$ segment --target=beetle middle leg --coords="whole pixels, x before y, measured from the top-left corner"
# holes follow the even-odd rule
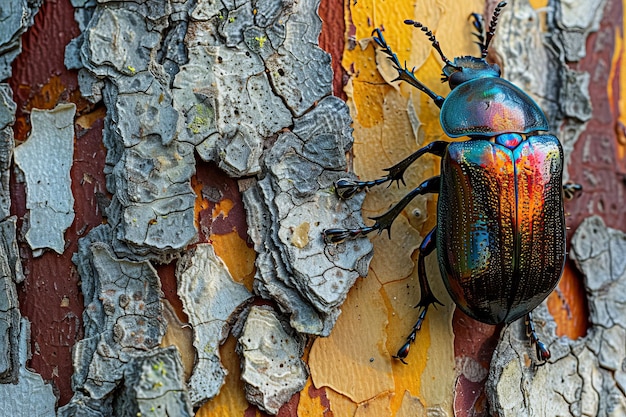
[[[421,328],[427,312],[430,305],[435,304],[443,305],[434,295],[429,285],[426,274],[425,262],[425,258],[436,249],[436,242],[437,226],[426,235],[419,248],[418,267],[418,276],[420,287],[420,301],[415,307],[421,308],[419,316],[404,344],[393,357],[400,360],[402,363],[406,364],[404,359],[408,356],[411,344],[415,341],[417,333]]]
[[[411,191],[385,213],[379,216],[370,218],[376,221],[374,225],[361,228],[352,229],[336,228],[324,230],[323,234],[324,238],[327,243],[339,243],[347,239],[354,239],[359,237],[363,237],[374,231],[378,231],[379,235],[383,230],[387,230],[389,237],[391,237],[390,232],[391,226],[393,222],[402,211],[416,196],[431,193],[438,193],[440,185],[440,177],[436,176],[428,179],[423,182],[417,187]]]

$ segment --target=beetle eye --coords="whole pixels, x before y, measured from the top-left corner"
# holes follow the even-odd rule
[[[468,80],[468,78],[463,72],[463,68],[460,69],[460,70],[453,73],[449,75],[448,80],[451,89],[453,89],[464,82]]]
[[[463,81],[459,78],[464,78],[463,73],[464,68],[461,66],[445,65],[442,70],[442,79],[441,77],[442,82],[449,82],[452,90],[454,84],[455,87]]]

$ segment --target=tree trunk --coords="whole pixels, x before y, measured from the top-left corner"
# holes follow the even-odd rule
[[[442,61],[426,34],[402,21],[416,20],[430,28],[448,58],[477,54],[470,13],[483,13],[488,27],[496,1],[340,2],[321,0],[246,2],[211,1],[147,2],[10,1],[0,44],[0,134],[2,145],[0,332],[0,415],[142,415],[419,416],[423,415],[470,416],[625,415],[626,303],[626,234],[626,151],[621,78],[624,17],[622,1],[510,1],[502,10],[487,59],[500,65],[503,76],[531,95],[543,109],[565,151],[565,180],[583,185],[583,194],[565,202],[569,257],[558,289],[533,313],[538,334],[553,356],[541,367],[524,333],[523,319],[506,326],[484,325],[456,310],[442,282],[435,254],[426,258],[426,271],[434,294],[444,305],[431,308],[404,364],[393,358],[419,316],[418,247],[436,223],[436,195],[417,196],[401,213],[389,233],[333,244],[324,243],[323,229],[364,227],[424,180],[439,173],[439,157],[423,156],[404,176],[407,187],[375,187],[348,200],[338,200],[333,188],[339,178],[371,180],[423,145],[446,138],[439,123],[439,109],[428,96],[406,83],[394,81],[398,73],[370,36],[378,27],[400,60],[428,87],[445,98],[450,88],[440,82]]]

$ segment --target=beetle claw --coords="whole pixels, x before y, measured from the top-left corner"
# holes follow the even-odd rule
[[[536,351],[538,360],[542,363],[546,362],[550,359],[551,355],[550,351],[549,350],[545,344],[539,340],[537,340],[535,344],[536,344]]]
[[[565,200],[571,200],[577,197],[581,194],[583,190],[582,185],[581,185],[577,183],[567,182],[569,183],[563,184],[563,193]]]
[[[425,319],[426,314],[428,310],[428,306],[425,306],[420,313],[417,321],[413,327],[411,332],[407,338],[405,343],[398,351],[393,357],[400,360],[402,363],[407,364],[404,359],[408,356],[411,344],[415,342],[417,333],[420,329]]]
[[[544,364],[550,359],[551,355],[549,348],[540,340],[536,332],[534,322],[532,318],[532,313],[528,313],[525,319],[526,333],[529,338],[531,343],[535,345],[536,353],[539,366],[540,365]]]
[[[345,240],[349,237],[349,229],[344,229],[336,228],[334,229],[327,229],[323,231],[323,236],[324,240],[327,244],[340,243]]]
[[[359,187],[357,182],[347,179],[341,179],[335,182],[335,192],[340,198],[345,200],[350,198],[363,189],[363,188]]]
[[[400,360],[403,364],[408,365],[408,364],[405,360],[409,353],[411,341],[407,341],[398,351],[395,355],[391,356],[395,359],[396,359]]]

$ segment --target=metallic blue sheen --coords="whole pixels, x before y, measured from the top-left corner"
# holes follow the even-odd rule
[[[464,136],[477,137],[491,137],[506,133],[516,133],[527,134],[532,132],[549,130],[548,122],[543,112],[531,97],[510,82],[501,78],[493,77],[483,77],[467,81],[454,88],[446,98],[441,108],[440,121],[444,132],[450,137],[455,138]]]

